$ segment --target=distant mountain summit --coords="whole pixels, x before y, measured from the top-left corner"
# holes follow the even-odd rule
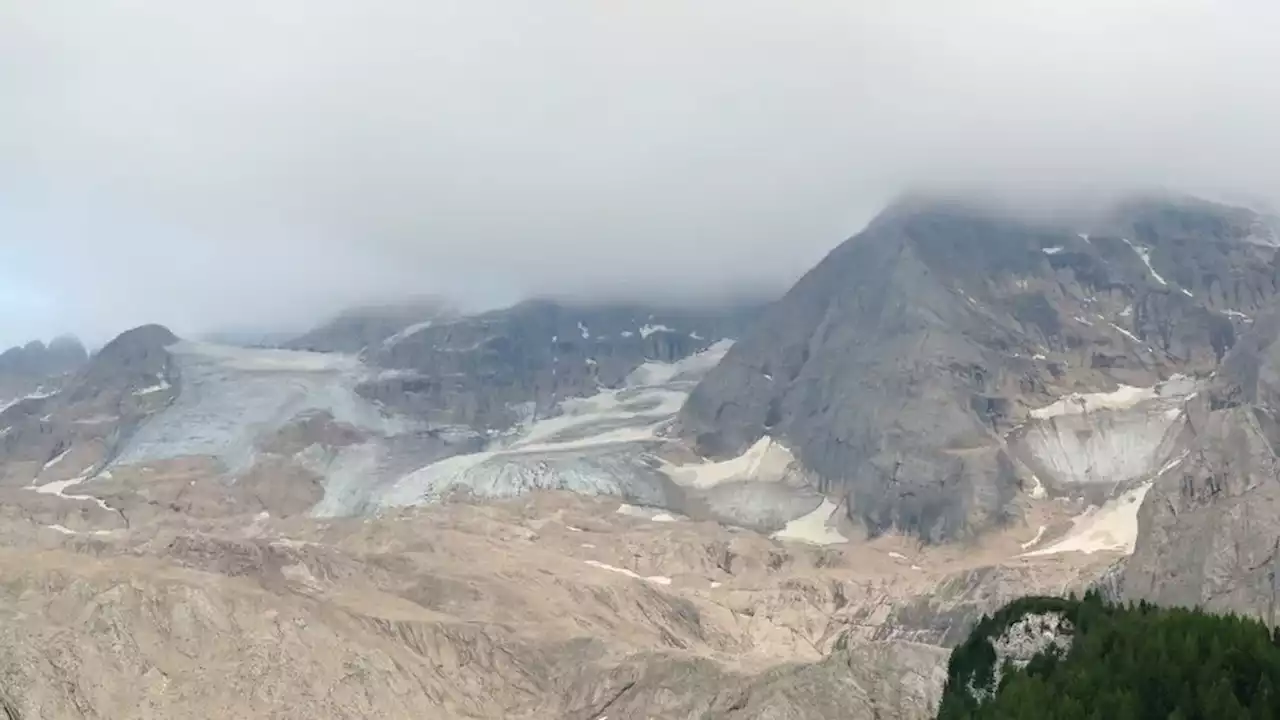
[[[17,346],[0,353],[0,375],[7,375],[31,377],[51,377],[73,371],[83,365],[88,360],[88,354],[83,344],[74,336],[60,336],[46,345],[38,340],[23,346]]]

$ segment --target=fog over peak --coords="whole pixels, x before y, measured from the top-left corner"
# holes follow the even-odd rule
[[[302,325],[347,305],[431,292],[479,309],[530,297],[714,298],[749,291],[780,291],[887,202],[912,186],[944,186],[1036,202],[1082,188],[1168,187],[1220,196],[1276,201],[1280,88],[1268,76],[1280,63],[1280,7],[1260,0],[992,0],[983,3],[720,0],[431,0],[136,3],[0,0],[0,344],[71,330],[96,340],[130,325],[160,321],[185,334],[226,327]]]

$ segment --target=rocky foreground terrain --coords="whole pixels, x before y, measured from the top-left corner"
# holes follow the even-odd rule
[[[957,202],[913,200],[897,205],[835,251],[777,302],[697,309],[534,302],[472,317],[433,300],[350,312],[298,338],[251,347],[183,339],[156,325],[132,329],[91,355],[70,339],[0,354],[0,707],[15,718],[334,717],[783,719],[932,717],[949,652],[984,614],[1021,595],[1101,589],[1108,597],[1206,605],[1269,617],[1274,613],[1280,517],[1276,419],[1280,409],[1276,222],[1255,212],[1182,198],[1130,200],[1068,221],[1022,220]]]

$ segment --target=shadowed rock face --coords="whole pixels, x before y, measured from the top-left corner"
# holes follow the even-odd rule
[[[955,203],[914,201],[891,208],[859,235],[837,248],[767,312],[693,392],[680,417],[683,434],[712,456],[735,455],[766,433],[784,441],[823,489],[847,496],[850,515],[873,535],[896,529],[936,542],[966,538],[1010,520],[1010,504],[1023,481],[1001,438],[1035,408],[1073,391],[1113,390],[1120,383],[1147,387],[1176,373],[1208,374],[1277,289],[1276,236],[1263,218],[1249,211],[1190,200],[1143,199],[1121,204],[1102,217],[1075,226],[1018,221]]]
[[[720,339],[737,337],[757,314],[756,305],[704,311],[663,310],[636,306],[603,306],[579,307],[547,301],[533,301],[504,310],[423,325],[405,331],[365,350],[364,359],[372,365],[397,371],[362,387],[363,395],[438,423],[490,428],[507,428],[530,409],[538,415],[547,414],[564,398],[592,395],[601,387],[616,387],[645,361],[672,362],[704,350]]]

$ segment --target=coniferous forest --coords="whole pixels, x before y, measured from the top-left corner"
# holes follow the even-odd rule
[[[938,720],[985,719],[1014,720],[1280,720],[1280,633],[1253,619],[1143,604],[1123,606],[1106,603],[1096,592],[1081,600],[1037,597],[1017,600],[979,623],[964,644],[954,650]],[[1007,660],[1001,664],[992,642],[1021,618],[1054,612],[1070,622],[1072,639],[1068,650],[1039,652],[1021,668]]]

